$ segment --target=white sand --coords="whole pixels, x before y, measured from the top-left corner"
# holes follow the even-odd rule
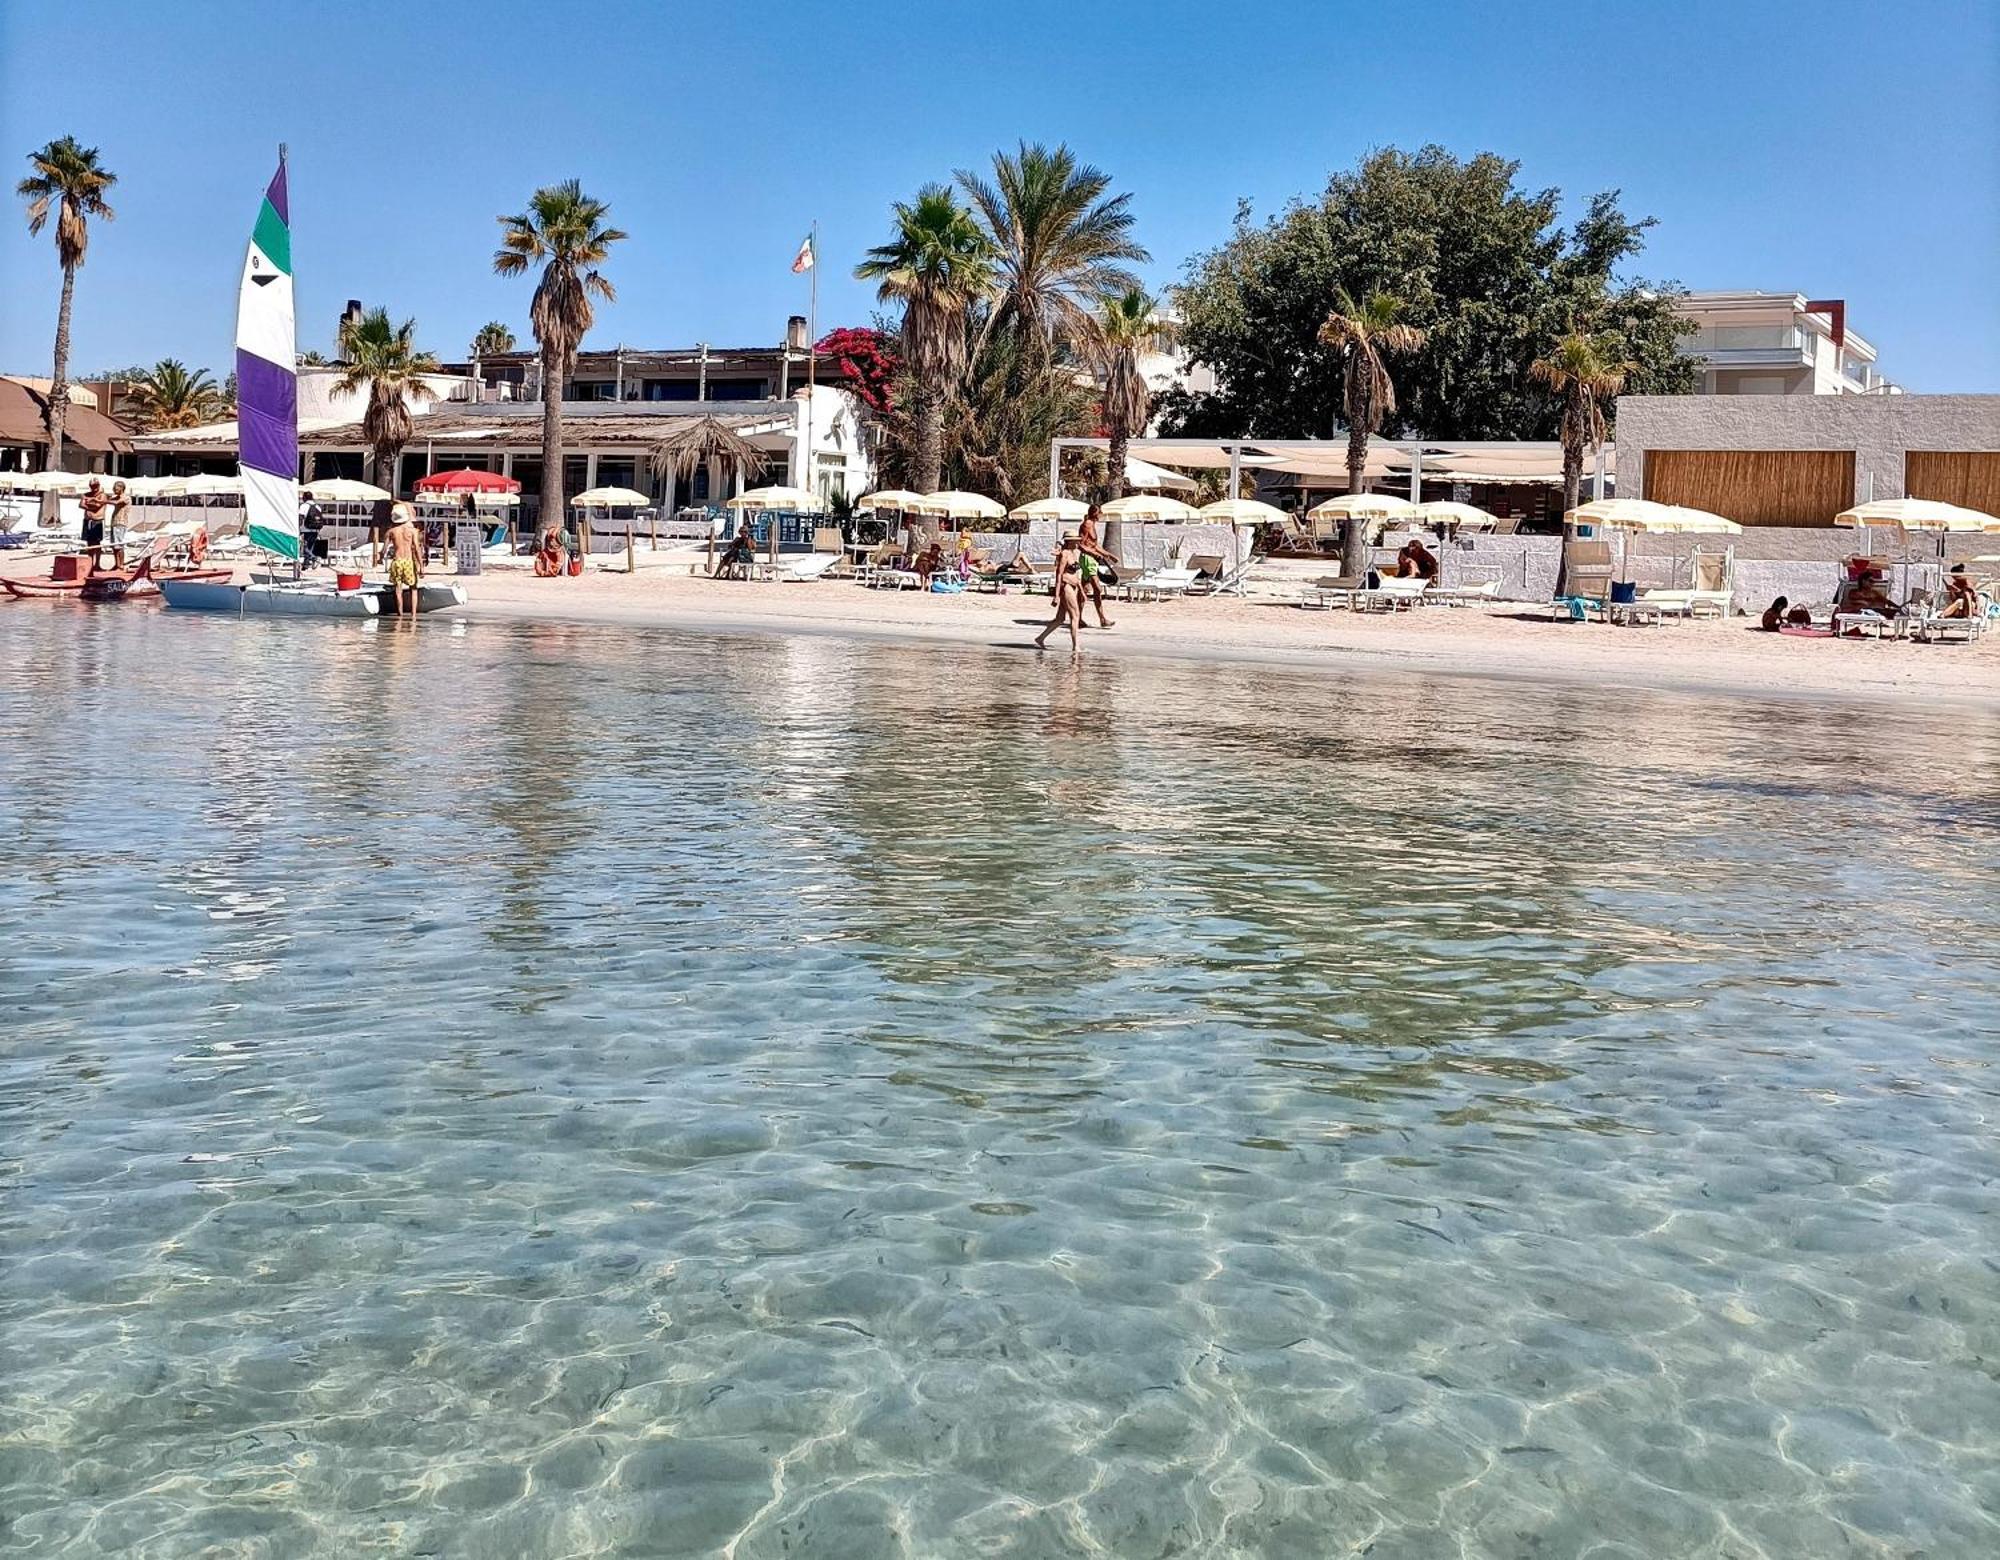
[[[1303,671],[1405,671],[1556,684],[1791,697],[1888,700],[2000,707],[2000,634],[1973,645],[1806,639],[1762,633],[1746,618],[1638,628],[1550,621],[1545,611],[1518,604],[1485,609],[1426,608],[1392,614],[1304,610],[1291,603],[1297,584],[1320,569],[1280,566],[1248,596],[1112,604],[1113,631],[1085,630],[1083,655],[1144,655],[1281,664]],[[685,560],[642,566],[637,574],[594,569],[579,579],[538,580],[524,570],[493,571],[466,581],[470,616],[677,626],[714,631],[809,633],[1003,647],[1034,655],[1030,640],[1051,609],[1047,595],[934,594],[867,589],[843,580],[779,584],[714,581],[691,573]],[[85,609],[76,604],[0,599],[0,611],[28,614]],[[0,573],[45,574],[47,561],[0,554]],[[1044,654],[1068,657],[1067,635],[1059,630]],[[155,604],[87,610],[161,610]]]

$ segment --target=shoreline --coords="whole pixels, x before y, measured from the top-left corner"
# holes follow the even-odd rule
[[[1778,700],[1828,700],[1904,708],[1917,705],[2000,711],[2000,640],[1929,645],[1900,642],[1803,640],[1760,633],[1744,618],[1633,629],[1547,620],[1529,604],[1375,614],[1300,609],[1281,596],[1111,604],[1113,630],[1084,629],[1081,654],[1284,669],[1307,675],[1420,675],[1534,686]],[[910,645],[949,645],[1069,660],[1062,630],[1038,653],[1030,641],[1049,611],[1048,597],[1027,594],[938,596],[870,590],[841,581],[783,584],[707,580],[654,566],[632,577],[612,570],[559,581],[485,574],[468,582],[467,620],[595,623],[722,634],[807,635]]]

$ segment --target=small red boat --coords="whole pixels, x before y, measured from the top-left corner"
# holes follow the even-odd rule
[[[154,573],[150,558],[127,568],[25,578],[0,576],[0,588],[18,599],[71,598],[105,603],[160,594],[158,579],[225,580],[231,577],[232,569],[176,568]]]

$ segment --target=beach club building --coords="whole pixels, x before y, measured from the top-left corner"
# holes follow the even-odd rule
[[[742,488],[760,483],[810,488],[826,500],[865,492],[873,468],[857,399],[834,384],[807,382],[804,321],[794,321],[784,346],[769,348],[616,349],[581,353],[563,393],[564,493],[571,496],[590,488],[621,487],[645,492],[663,514],[717,507]],[[542,486],[542,386],[535,354],[516,352],[448,365],[432,381],[433,398],[411,403],[413,434],[402,453],[394,487],[403,496],[431,472],[465,469],[498,472],[522,483],[523,522],[532,519]],[[334,390],[340,368],[302,367],[298,375],[302,479],[367,476],[370,456],[362,428],[364,397]],[[236,425],[226,421],[196,429],[133,435],[132,446],[141,475],[235,470]],[[754,447],[766,458],[762,472],[745,472],[717,460],[686,474],[656,467],[654,453],[666,439],[709,416]]]

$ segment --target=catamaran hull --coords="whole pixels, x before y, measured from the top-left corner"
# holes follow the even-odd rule
[[[416,610],[420,614],[452,610],[465,606],[467,598],[463,588],[455,584],[420,584],[417,588]],[[384,617],[394,616],[397,608],[390,587],[382,587],[376,591],[379,602],[379,614]]]
[[[379,615],[380,605],[375,590],[341,591],[322,586],[306,586],[163,580],[160,588],[170,609],[235,613],[241,615],[277,615],[345,618],[370,618]]]

